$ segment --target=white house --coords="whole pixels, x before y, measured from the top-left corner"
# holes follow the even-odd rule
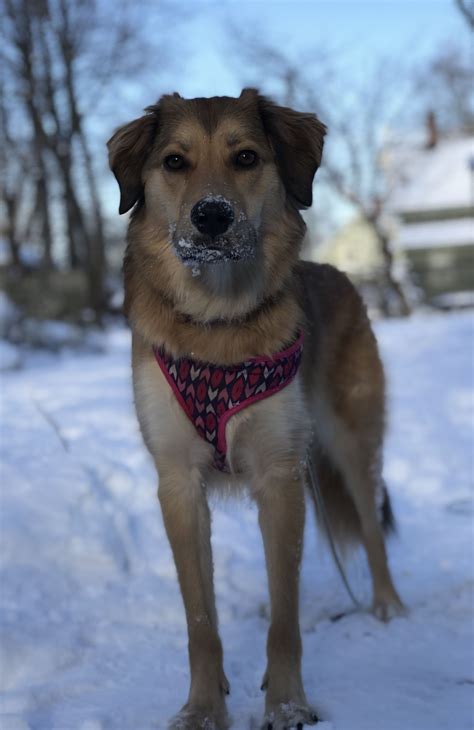
[[[474,136],[457,136],[433,141],[431,147],[404,149],[402,156],[398,155],[398,181],[390,200],[390,207],[398,222],[394,245],[405,256],[413,280],[423,291],[428,301],[439,302],[447,295],[473,292],[474,285]]]

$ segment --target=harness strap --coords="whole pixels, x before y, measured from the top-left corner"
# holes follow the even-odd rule
[[[239,411],[284,389],[295,377],[301,362],[304,334],[302,330],[293,344],[284,350],[271,356],[259,356],[235,365],[225,366],[193,360],[187,356],[176,360],[162,348],[154,348],[155,358],[180,405],[200,436],[214,447],[216,466],[223,471],[225,467],[227,448],[225,430],[229,419]]]

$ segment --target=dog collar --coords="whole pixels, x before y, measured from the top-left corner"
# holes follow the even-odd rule
[[[294,343],[287,348],[271,356],[259,356],[231,366],[225,366],[199,361],[186,357],[175,359],[162,348],[153,348],[155,358],[181,407],[202,438],[214,447],[214,464],[221,471],[228,471],[226,463],[227,448],[225,430],[228,420],[236,413],[252,404],[283,390],[294,378],[301,362],[304,334],[301,329]]]

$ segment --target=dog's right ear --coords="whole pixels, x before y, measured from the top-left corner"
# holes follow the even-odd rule
[[[145,115],[119,128],[107,143],[109,154],[109,165],[117,180],[120,190],[120,199],[119,214],[127,213],[143,195],[142,171],[147,157],[152,147],[158,127],[158,106],[147,107]]]

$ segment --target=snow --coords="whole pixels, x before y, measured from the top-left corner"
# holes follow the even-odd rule
[[[30,356],[22,370],[2,373],[1,496],[0,538],[1,542],[0,598],[2,631],[0,671],[0,730],[162,730],[187,697],[188,679],[185,621],[177,581],[156,498],[156,475],[140,438],[131,402],[129,333],[119,330],[108,333],[102,353]],[[473,724],[472,579],[473,370],[472,361],[473,321],[470,312],[417,316],[410,320],[381,322],[376,326],[390,381],[390,421],[384,469],[399,522],[399,536],[388,545],[395,581],[411,613],[382,625],[369,614],[353,612],[308,510],[302,588],[303,671],[307,693],[324,719],[320,730],[466,730]],[[232,687],[228,703],[235,730],[257,729],[264,710],[261,690],[268,612],[264,560],[254,507],[248,502],[231,500],[215,505],[213,531],[217,597],[227,674]],[[361,596],[368,598],[367,572],[358,558],[348,568]]]
[[[235,227],[228,236],[220,236],[212,241],[215,246],[212,246],[197,242],[192,238],[188,238],[180,237],[176,243],[176,252],[185,265],[196,269],[197,273],[192,275],[200,275],[199,265],[212,264],[240,260],[245,260],[251,257],[254,252],[254,237],[248,234],[248,230],[243,230]]]
[[[448,292],[432,297],[431,304],[442,309],[451,309],[474,308],[474,290],[463,290],[455,292]]]
[[[443,138],[434,149],[419,149],[406,147],[396,153],[392,164],[396,170],[402,171],[402,179],[394,192],[390,202],[391,208],[395,211],[406,213],[411,211],[468,208],[472,207],[472,187],[474,151],[474,136]]]
[[[13,322],[17,321],[19,314],[19,310],[11,301],[4,291],[0,291],[0,332],[4,335]]]
[[[199,201],[198,206],[204,203],[220,203],[231,208],[236,204],[236,201],[232,201],[227,198],[221,194],[215,194],[209,193]]]
[[[3,371],[17,369],[20,365],[20,355],[17,348],[12,345],[8,342],[4,340],[0,340],[0,372]]]
[[[474,247],[474,218],[461,218],[459,219],[440,221],[432,221],[420,223],[405,223],[400,228],[400,233],[395,243],[397,247],[407,250],[441,247],[460,246],[467,246]]]

